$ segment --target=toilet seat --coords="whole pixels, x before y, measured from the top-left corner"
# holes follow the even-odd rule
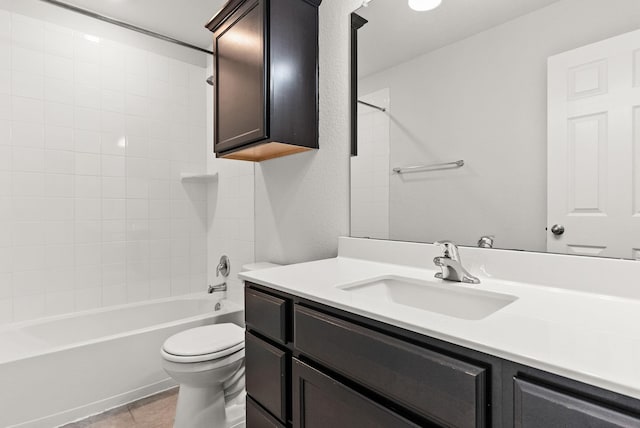
[[[244,349],[244,329],[234,324],[229,323],[225,323],[193,328],[176,334],[167,339],[164,343],[162,349],[162,355],[166,360],[175,362],[192,363],[208,361],[223,358]]]

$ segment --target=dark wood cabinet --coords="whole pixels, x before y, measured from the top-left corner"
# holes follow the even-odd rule
[[[294,358],[293,363],[293,428],[352,428],[356,427],[385,428],[416,428],[421,426],[411,422],[389,409],[362,395],[323,373]]]
[[[214,50],[214,149],[218,157],[244,160],[259,161],[318,148],[318,10],[321,0],[230,0],[206,26],[213,32]]]
[[[640,427],[640,419],[608,406],[604,404],[593,401],[522,379],[514,378],[514,428],[536,428],[540,427],[553,428],[623,428]]]
[[[255,284],[246,283],[246,292],[247,344],[247,391],[255,408],[248,409],[247,428],[262,428],[267,420],[296,428],[332,427],[404,427],[583,428],[617,427],[640,428],[640,400],[629,397],[436,339]]]
[[[294,346],[302,353],[379,394],[430,420],[449,426],[472,428],[485,426],[486,392],[486,369],[382,333],[314,310],[296,305],[294,312],[295,330]]]
[[[246,404],[246,426],[253,428],[285,428],[285,426],[272,416],[250,397],[247,397]]]

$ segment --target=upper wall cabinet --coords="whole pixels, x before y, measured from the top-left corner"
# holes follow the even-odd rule
[[[214,34],[214,150],[217,157],[254,161],[260,161],[318,148],[318,10],[321,0],[231,0],[212,19],[206,26]]]

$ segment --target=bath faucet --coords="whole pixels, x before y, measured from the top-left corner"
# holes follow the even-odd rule
[[[476,277],[470,274],[462,265],[457,246],[453,243],[449,241],[439,241],[433,243],[443,248],[443,256],[434,258],[435,265],[442,268],[442,272],[436,273],[434,277],[445,280],[475,284],[480,283],[480,280]]]
[[[215,285],[216,286],[210,285],[208,287],[208,293],[211,294],[215,292],[218,292],[227,291],[227,286],[226,282],[221,283],[223,284]]]

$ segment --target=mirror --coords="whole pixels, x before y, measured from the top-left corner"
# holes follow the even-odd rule
[[[351,159],[351,236],[421,242],[449,239],[461,245],[608,257],[640,259],[640,16],[639,0],[445,0],[434,10],[419,12],[410,9],[406,0],[372,0],[354,13],[368,22],[357,30],[357,87],[357,155]]]

